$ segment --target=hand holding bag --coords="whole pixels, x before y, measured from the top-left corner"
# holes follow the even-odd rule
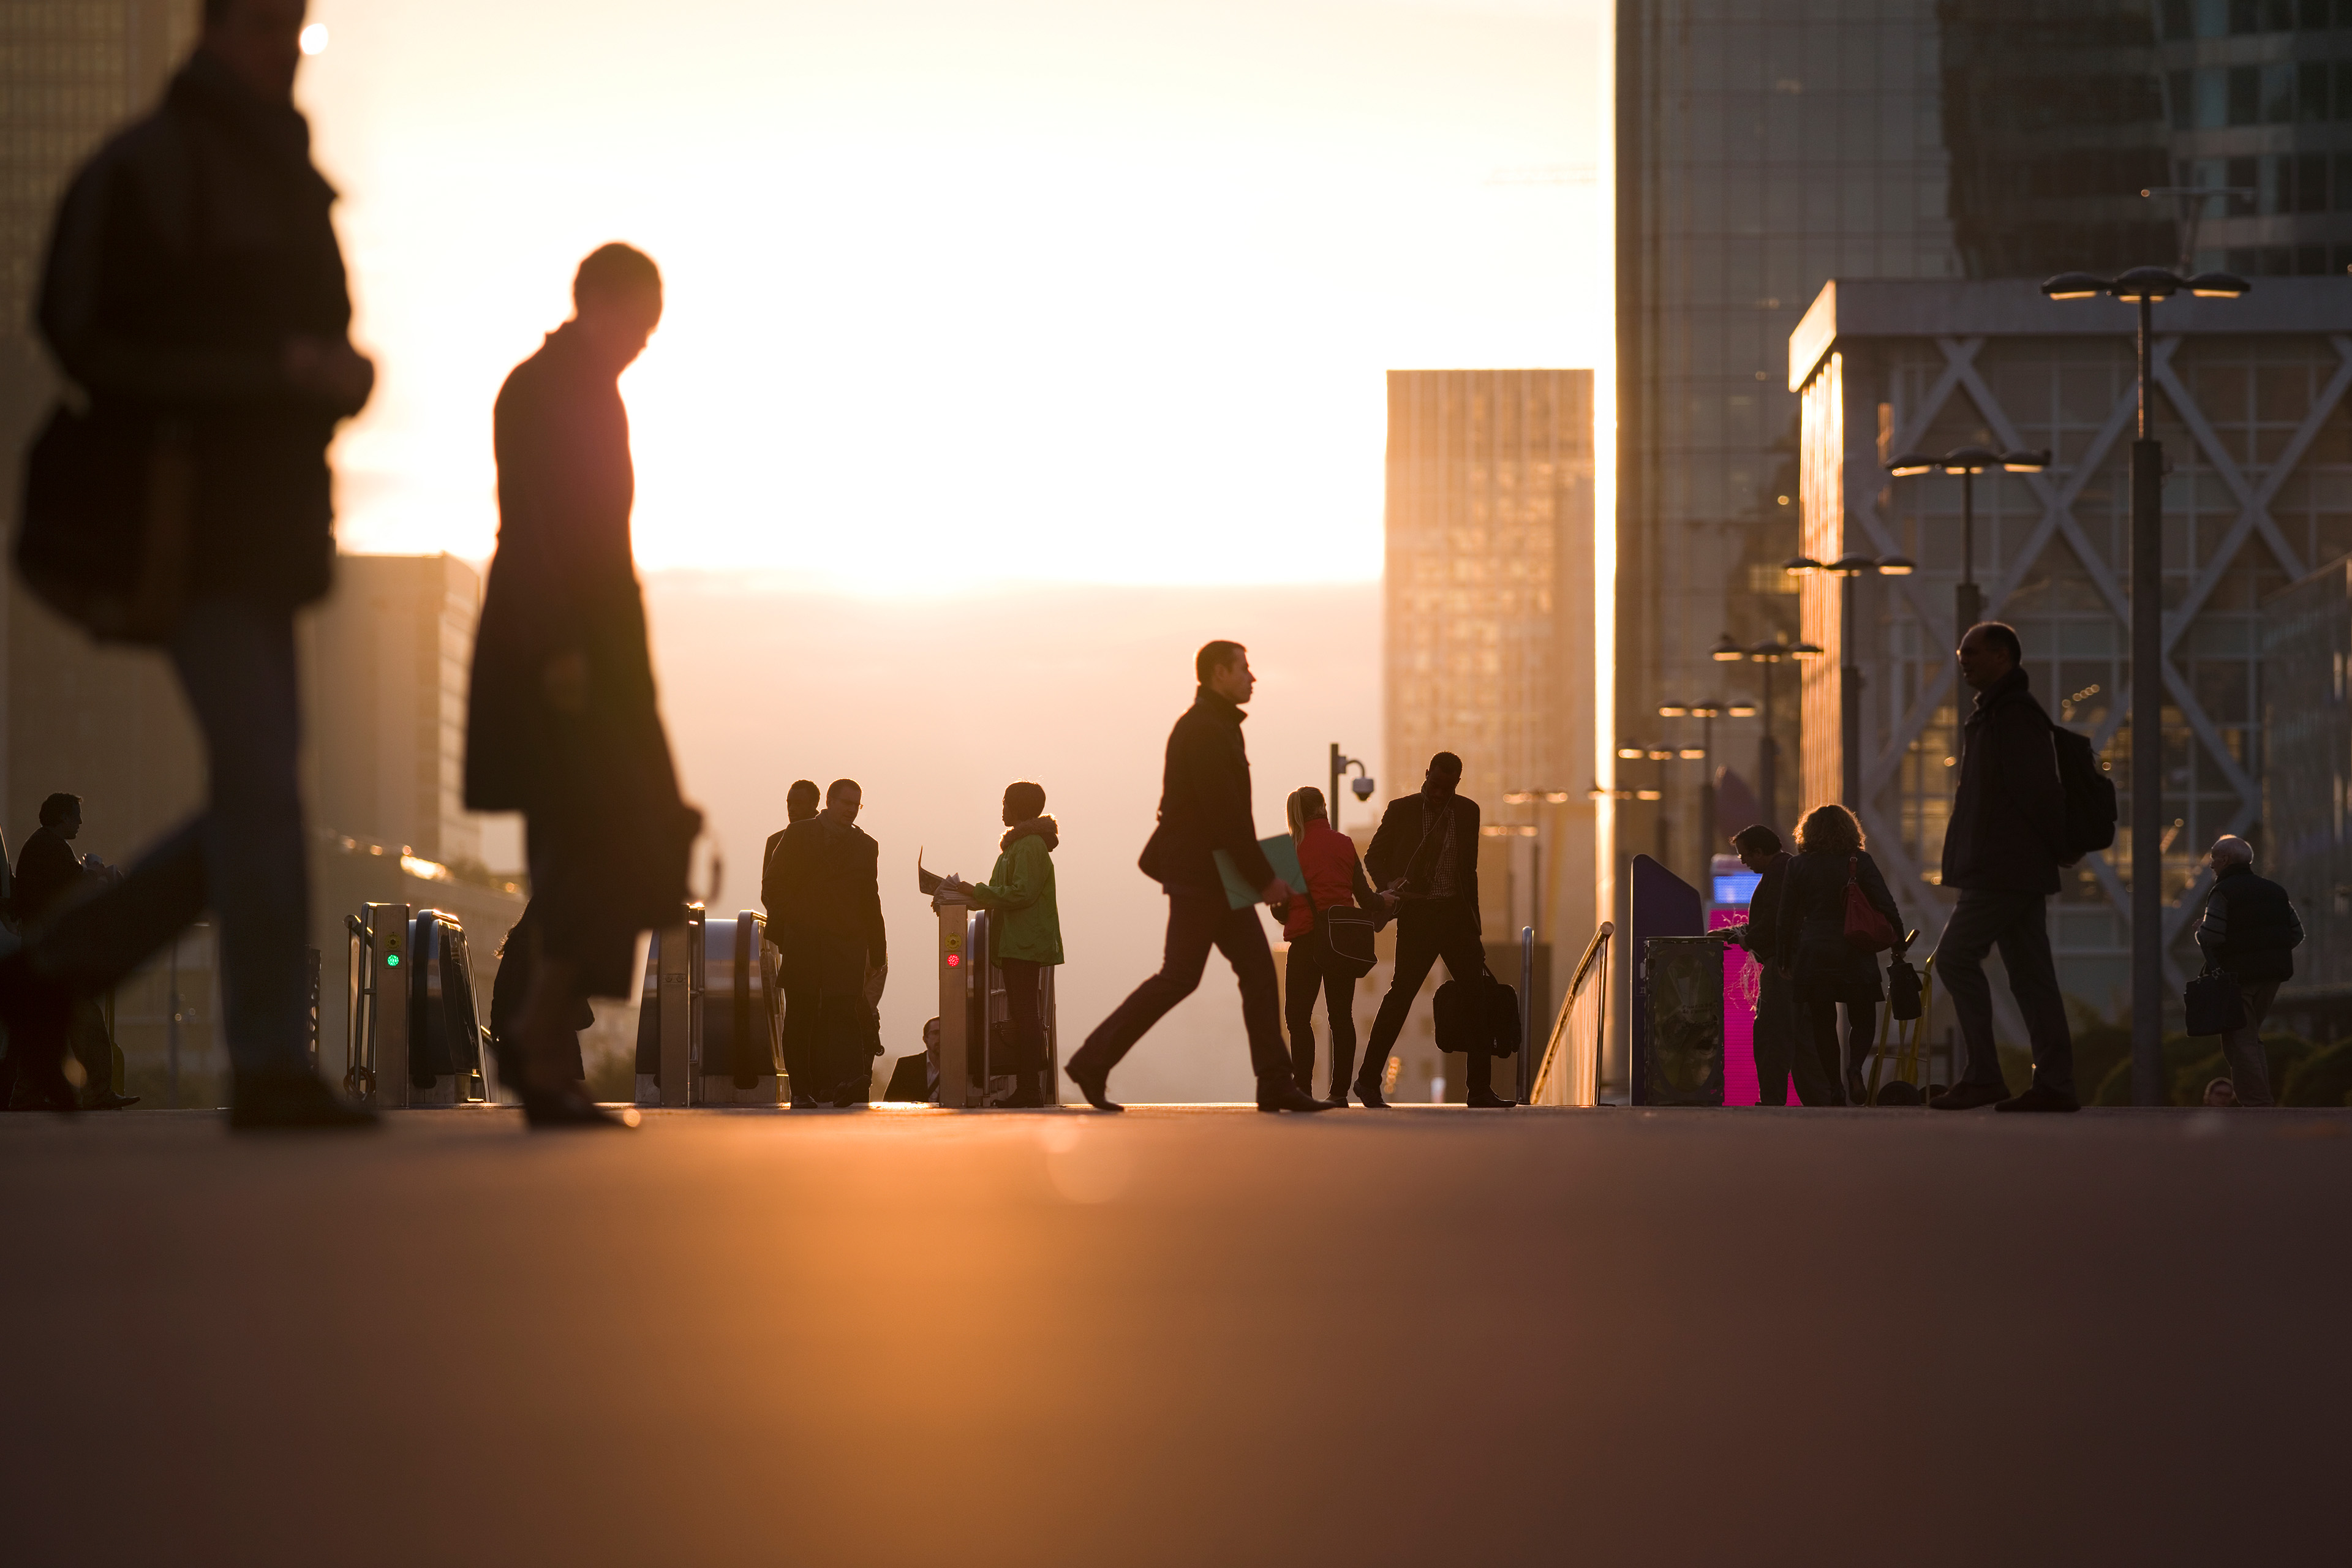
[[[1858,883],[1858,857],[1850,857],[1843,932],[1847,942],[1859,951],[1874,953],[1887,951],[1896,945],[1896,933]]]
[[[2186,1016],[2185,1032],[2191,1037],[2218,1036],[2243,1026],[2247,1021],[2242,994],[2235,979],[2225,972],[2210,969],[2189,981],[2183,994]]]

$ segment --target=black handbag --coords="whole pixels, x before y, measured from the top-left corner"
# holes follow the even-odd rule
[[[2191,1037],[2218,1036],[2243,1026],[2247,1021],[2242,994],[2235,979],[2223,971],[2210,970],[2188,981],[2184,994],[2186,1019],[2185,1032]]]
[[[1440,987],[1433,1001],[1433,1020],[1438,1048],[1445,1052],[1485,1051],[1498,1058],[1515,1055],[1520,1045],[1517,990],[1488,973],[1465,979],[1451,979]]]
[[[1907,963],[1907,949],[1918,933],[1915,930],[1906,933],[1895,951],[1886,973],[1886,990],[1892,1018],[1897,1021],[1912,1021],[1919,1018],[1922,1012],[1922,982],[1917,971]]]
[[[1369,973],[1377,963],[1374,937],[1379,923],[1374,913],[1350,905],[1324,910],[1317,906],[1310,890],[1301,890],[1312,916],[1314,935],[1322,944],[1330,972],[1350,984]]]
[[[59,403],[26,455],[15,563],[28,589],[47,605],[102,640],[159,645],[174,632],[184,608],[191,563],[194,464],[189,431],[177,421],[103,406],[84,411]]]

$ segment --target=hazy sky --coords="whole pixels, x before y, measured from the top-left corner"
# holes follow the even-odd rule
[[[364,342],[382,356],[380,394],[337,453],[346,548],[488,555],[495,528],[488,411],[501,376],[566,314],[570,270],[595,243],[623,237],[655,255],[670,285],[666,324],[626,383],[639,471],[638,556],[646,566],[783,567],[856,590],[971,587],[990,578],[1121,582],[1369,580],[1379,575],[1386,368],[1606,364],[1606,9],[1595,0],[866,0],[819,5],[761,0],[313,0],[331,39],[301,84],[341,208]]]

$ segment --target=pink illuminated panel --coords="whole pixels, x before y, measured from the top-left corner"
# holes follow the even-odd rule
[[[1753,1052],[1753,1015],[1761,966],[1744,948],[1727,944],[1724,955],[1724,1104],[1728,1107],[1757,1105],[1759,1090]],[[1757,879],[1734,856],[1714,858],[1708,931],[1744,924],[1748,913],[1746,901]]]

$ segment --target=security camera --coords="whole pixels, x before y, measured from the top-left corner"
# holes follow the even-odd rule
[[[1349,781],[1349,786],[1357,798],[1360,801],[1370,800],[1376,786],[1375,779],[1368,775],[1357,777]]]

